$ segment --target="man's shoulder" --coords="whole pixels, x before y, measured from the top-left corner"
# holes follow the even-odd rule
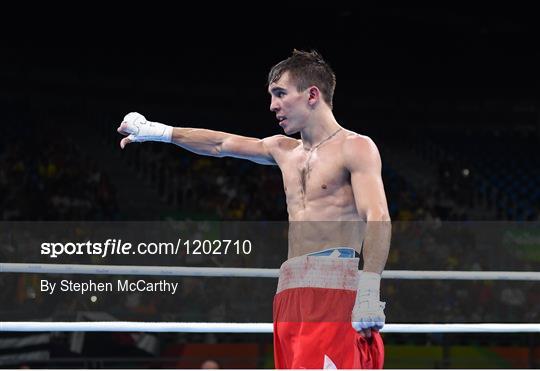
[[[271,150],[291,150],[297,147],[301,142],[297,139],[293,138],[280,134],[272,136],[263,139],[264,145]]]
[[[343,156],[346,167],[351,168],[359,166],[369,166],[374,163],[380,163],[380,155],[377,147],[374,141],[369,136],[358,134],[347,130],[347,135],[342,146]]]
[[[346,130],[346,135],[343,142],[343,149],[347,152],[351,151],[356,152],[360,151],[363,152],[367,152],[378,151],[374,141],[368,136],[356,133],[350,130]]]

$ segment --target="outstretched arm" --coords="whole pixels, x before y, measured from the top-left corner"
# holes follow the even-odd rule
[[[194,128],[174,127],[155,122],[148,121],[143,115],[134,112],[127,114],[117,130],[127,136],[120,141],[121,149],[131,142],[155,141],[170,142],[190,151],[198,154],[217,157],[222,157],[226,156],[247,159],[260,164],[275,165],[276,163],[271,153],[271,146],[273,142],[273,137],[262,139],[253,138],[212,130]]]

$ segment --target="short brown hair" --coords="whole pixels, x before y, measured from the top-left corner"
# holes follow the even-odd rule
[[[268,85],[279,80],[284,73],[288,71],[292,80],[296,83],[296,87],[298,91],[304,90],[313,85],[317,86],[321,91],[325,102],[332,108],[333,96],[335,88],[336,82],[335,74],[328,64],[317,51],[313,50],[309,52],[294,49],[290,57],[278,63],[271,68],[268,77]]]

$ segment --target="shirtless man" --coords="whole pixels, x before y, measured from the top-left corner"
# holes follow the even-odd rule
[[[276,368],[383,368],[384,348],[378,331],[385,324],[384,305],[379,299],[380,277],[386,262],[390,244],[391,226],[381,174],[381,159],[377,148],[371,139],[343,128],[335,119],[332,110],[335,76],[330,67],[318,53],[294,50],[291,56],[272,67],[268,79],[268,91],[271,96],[270,108],[287,136],[300,132],[300,140],[283,135],[257,139],[221,132],[195,128],[173,127],[150,121],[138,113],[127,114],[117,131],[127,136],[120,141],[121,148],[132,142],[155,141],[169,142],[201,155],[242,158],[261,164],[279,166],[282,173],[290,225],[288,259],[281,267],[277,293],[274,302],[274,339]],[[364,263],[362,273],[357,271],[357,254],[362,254]],[[363,241],[356,232],[361,225],[365,227]],[[320,317],[321,305],[328,307],[327,313]]]

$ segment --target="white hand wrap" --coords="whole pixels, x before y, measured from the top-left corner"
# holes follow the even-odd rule
[[[123,122],[126,123],[124,130],[129,134],[128,138],[133,142],[158,141],[171,143],[173,127],[156,122],[147,121],[144,116],[136,112],[131,112],[125,116]]]
[[[355,303],[352,314],[352,326],[356,331],[360,331],[364,329],[373,328],[378,330],[382,329],[385,323],[385,315],[384,313],[385,303],[380,301],[380,285],[381,277],[379,274],[370,272],[361,272],[360,274],[357,294]]]

